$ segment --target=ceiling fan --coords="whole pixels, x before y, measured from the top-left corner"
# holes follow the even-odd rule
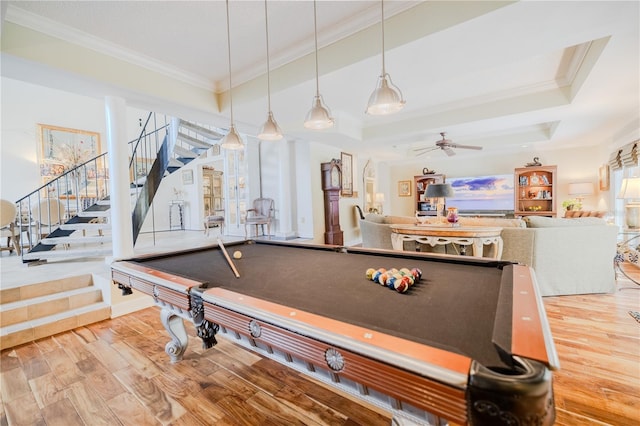
[[[433,147],[415,148],[414,151],[417,157],[431,151],[438,149],[442,150],[449,156],[455,155],[455,151],[451,148],[469,149],[478,150],[482,150],[481,146],[462,145],[454,143],[449,139],[445,138],[446,132],[441,132],[442,139],[435,142],[435,146]]]

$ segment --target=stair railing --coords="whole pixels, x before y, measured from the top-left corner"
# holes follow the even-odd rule
[[[65,171],[60,175],[42,185],[30,193],[16,201],[17,213],[16,223],[21,234],[26,234],[27,241],[21,241],[22,247],[32,249],[40,243],[41,239],[52,233],[62,224],[109,196],[109,173],[107,153],[103,153]],[[142,175],[149,171],[150,167],[145,168],[145,164],[151,165],[155,160],[160,144],[157,135],[160,131],[167,128],[168,124],[149,132],[147,126],[157,124],[154,113],[149,113],[138,138],[129,142],[130,152],[130,178],[132,182],[139,181]],[[21,255],[26,252],[21,249]]]
[[[31,249],[39,243],[42,238],[50,234],[62,224],[77,215],[108,195],[108,170],[106,152],[68,170],[15,202],[18,213],[16,222],[21,234],[26,233],[28,241],[27,247]],[[25,242],[21,240],[21,245],[25,248]]]
[[[107,153],[103,153],[66,171],[15,202],[18,212],[17,223],[21,234],[26,233],[28,240],[28,246],[31,250],[45,237],[57,229],[64,223],[109,196],[109,173]],[[142,126],[139,137],[129,142],[129,159],[130,181],[132,190],[132,219],[134,227],[134,242],[139,234],[144,218],[151,207],[154,196],[165,173],[174,171],[177,167],[169,165],[170,161],[181,160],[173,151],[173,147],[177,145],[186,147],[190,144],[183,144],[177,136],[181,120],[174,118],[170,124],[164,115],[164,123],[159,125],[156,113],[150,112]],[[186,130],[186,137],[203,141],[220,139],[224,135],[217,129],[205,128],[195,124],[191,124],[195,129]],[[166,133],[161,136],[163,129]],[[148,130],[151,126],[155,130]]]

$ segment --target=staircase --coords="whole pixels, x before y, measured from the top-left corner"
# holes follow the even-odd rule
[[[138,156],[154,161],[146,174],[141,180],[138,169],[132,170],[132,176],[138,176],[131,184],[133,210],[132,217],[135,242],[154,197],[163,177],[178,170],[205,152],[225,135],[216,129],[212,129],[180,119],[173,119],[170,126],[165,126],[160,129],[169,129],[160,147],[153,147],[153,140],[143,140],[142,136],[136,141],[131,154],[131,165],[137,164],[135,160]],[[112,251],[111,245],[110,206],[109,197],[107,196],[84,209],[79,208],[82,203],[76,202],[77,210],[65,223],[61,224],[38,242],[31,250],[23,253],[23,262],[33,264],[45,263],[49,260],[73,259],[95,257],[107,257]],[[143,134],[148,135],[153,134],[143,130]],[[34,192],[39,194],[43,187]]]
[[[91,257],[105,257],[112,253],[111,242],[111,227],[108,222],[110,206],[108,198],[100,201],[84,210],[79,212],[44,238],[27,253],[23,253],[23,261],[40,263],[55,259],[73,259]],[[61,246],[64,250],[54,250],[57,246]]]
[[[98,275],[84,274],[76,276],[0,290],[0,347],[4,349],[103,320],[111,317],[111,305],[102,297],[112,290],[108,279]],[[65,183],[52,181],[17,202],[19,214],[17,226],[29,228],[33,236],[39,239],[28,252],[22,250],[23,263],[42,264],[50,260],[67,260],[110,256],[111,252],[110,200],[107,191],[106,178],[100,185],[98,163],[106,165],[106,155],[103,160],[93,159],[77,168],[76,176],[87,176],[88,163],[95,176],[95,188],[102,188],[104,193],[100,200],[95,195],[73,191],[78,195],[72,203],[67,197],[66,209],[70,218],[63,223],[50,228],[41,228],[49,234],[40,239],[33,225],[38,216],[42,219],[46,214],[35,215],[31,209],[49,197],[42,196],[49,188],[57,187],[56,194],[68,194],[69,187],[67,173],[58,180],[65,179]],[[160,147],[154,147],[153,140],[149,143],[141,142],[142,136],[136,141],[131,153],[132,176],[136,176],[131,185],[134,232],[136,236],[163,177],[178,170],[206,151],[224,136],[221,132],[175,118],[170,125],[159,129],[171,127]],[[153,164],[142,179],[134,165],[139,152],[141,158],[152,159]],[[102,173],[103,178],[109,175],[105,168]]]
[[[0,347],[4,349],[110,318],[111,310],[110,306],[103,301],[102,290],[94,285],[93,277],[89,274],[0,290]]]

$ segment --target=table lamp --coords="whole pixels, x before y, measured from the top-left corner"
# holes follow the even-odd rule
[[[450,184],[442,183],[444,184],[429,184],[426,189],[425,196],[428,198],[437,198],[437,217],[440,218],[442,217],[445,204],[445,199],[449,197],[453,197],[455,194],[453,189]]]
[[[622,182],[621,189],[617,197],[618,198],[626,200],[625,211],[626,227],[633,229],[640,228],[640,177],[632,176],[633,177],[624,178]]]
[[[578,183],[569,183],[569,195],[574,197],[577,201],[579,205],[578,210],[581,208],[583,199],[587,196],[594,195],[594,187],[593,183],[589,182],[582,182]]]

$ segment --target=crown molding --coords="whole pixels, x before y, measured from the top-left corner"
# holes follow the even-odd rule
[[[115,58],[200,88],[208,90],[214,90],[213,83],[199,76],[184,71],[116,44],[112,43],[39,15],[26,11],[13,4],[9,4],[5,17],[6,21],[62,40]]]

